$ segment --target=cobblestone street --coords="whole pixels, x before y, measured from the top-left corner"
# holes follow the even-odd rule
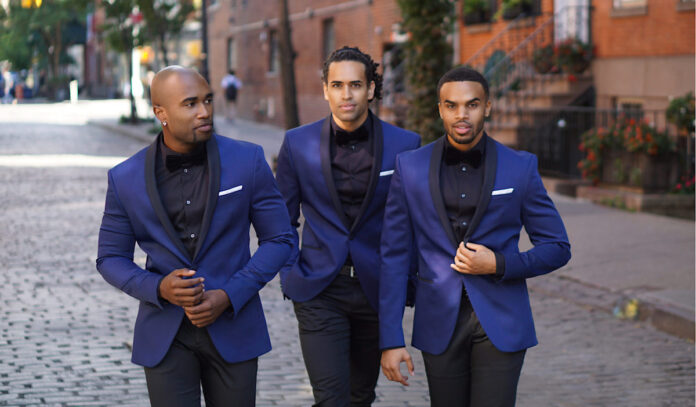
[[[117,162],[144,147],[146,143],[85,124],[85,119],[66,104],[41,106],[39,114],[31,105],[0,109],[0,225],[3,232],[0,236],[0,285],[0,406],[149,406],[142,367],[131,364],[129,347],[138,302],[107,284],[95,269],[97,238],[107,184],[106,171]],[[694,343],[661,332],[646,323],[618,320],[606,311],[578,300],[592,293],[565,283],[561,271],[529,282],[540,345],[528,351],[519,386],[518,405],[524,407],[555,406],[694,406]],[[274,350],[259,359],[257,406],[308,406],[313,403],[297,337],[297,327],[291,304],[283,300],[277,278],[261,291]],[[407,389],[380,378],[376,407],[428,405],[427,384],[420,354],[412,350],[416,360],[416,373]],[[571,216],[577,204],[573,199],[553,196],[562,215]],[[97,114],[111,105],[89,107]],[[144,255],[136,250],[136,261],[144,264]]]

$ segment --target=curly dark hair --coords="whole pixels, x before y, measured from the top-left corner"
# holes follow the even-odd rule
[[[367,83],[374,82],[375,84],[374,96],[370,101],[377,99],[381,99],[382,95],[382,75],[377,72],[378,63],[373,60],[370,55],[364,53],[357,47],[352,47],[344,46],[344,47],[336,50],[324,61],[322,71],[322,81],[326,84],[328,80],[328,72],[330,64],[334,62],[345,61],[354,61],[362,63],[365,67],[365,71]]]

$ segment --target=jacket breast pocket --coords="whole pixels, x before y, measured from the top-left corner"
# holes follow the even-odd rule
[[[220,198],[229,198],[239,196],[242,194],[243,188],[244,190],[243,185],[238,185],[230,188],[221,189],[218,194],[219,199]]]

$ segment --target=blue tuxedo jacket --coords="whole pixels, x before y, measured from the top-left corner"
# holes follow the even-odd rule
[[[433,355],[445,352],[454,331],[464,287],[482,327],[495,347],[504,352],[518,351],[537,344],[525,279],[551,272],[567,263],[570,258],[570,247],[562,220],[545,190],[537,170],[537,158],[530,153],[514,151],[485,136],[484,178],[480,199],[464,240],[483,245],[505,257],[504,277],[464,275],[450,269],[458,244],[446,213],[439,182],[440,161],[447,138],[443,137],[430,145],[399,155],[387,202],[382,240],[382,258],[380,296],[380,346],[384,348],[404,346],[402,326],[403,308],[412,243],[417,246],[418,280],[412,340],[412,345]],[[520,254],[518,247],[520,231],[523,225],[535,248]]]
[[[420,144],[420,137],[416,134],[386,123],[369,113],[372,117],[373,131],[373,164],[367,193],[358,215],[351,225],[346,218],[334,183],[331,167],[330,144],[330,116],[322,120],[291,130],[287,132],[278,157],[277,179],[280,190],[285,200],[295,233],[299,223],[300,205],[305,219],[302,235],[302,248],[297,261],[291,261],[289,265],[280,271],[283,293],[294,301],[302,302],[312,299],[331,284],[350,253],[356,274],[369,301],[376,311],[378,304],[379,270],[380,263],[379,246],[385,203],[389,185],[394,169],[395,158],[398,153],[417,148]]]
[[[168,217],[157,190],[154,162],[157,158],[157,141],[109,171],[105,209],[99,235],[97,268],[106,281],[140,301],[134,334],[132,362],[149,367],[157,365],[167,353],[184,316],[183,308],[158,299],[157,288],[161,278],[175,269],[186,268],[197,270],[196,276],[204,276],[206,289],[223,289],[229,297],[233,312],[228,310],[207,328],[212,340],[222,357],[229,362],[249,360],[270,350],[270,341],[258,292],[288,260],[296,241],[290,227],[286,209],[260,146],[215,135],[206,143],[209,171],[209,193],[195,256],[190,257]],[[136,242],[147,255],[145,270],[133,262],[134,246]],[[249,244],[250,223],[254,226],[259,242],[259,249],[250,257]]]

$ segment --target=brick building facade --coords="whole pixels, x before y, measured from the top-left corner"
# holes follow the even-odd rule
[[[243,81],[243,87],[239,93],[237,106],[239,117],[282,126],[284,122],[278,61],[278,27],[279,5],[277,1],[218,0],[209,7],[209,66],[211,82],[216,94],[216,109],[223,109],[223,91],[220,86],[220,81],[229,68],[235,69],[238,77]],[[395,0],[289,0],[293,47],[296,53],[295,70],[300,123],[307,123],[324,117],[329,111],[322,92],[321,75],[322,62],[330,52],[345,45],[359,47],[381,64],[385,49],[399,39],[399,28],[400,14]]]
[[[592,33],[596,54],[592,69],[597,97],[596,102],[599,108],[613,108],[625,106],[637,106],[646,110],[665,109],[672,97],[679,97],[695,89],[694,4],[694,0],[624,0],[611,2],[595,0],[592,16]]]
[[[489,43],[497,38],[503,51],[513,48],[555,14],[556,40],[563,38],[558,26],[565,20],[585,26],[573,32],[583,34],[581,40],[592,42],[596,51],[591,70],[598,108],[619,108],[627,106],[649,110],[664,110],[672,97],[682,96],[695,87],[694,74],[694,0],[532,0],[532,15],[513,22],[493,15],[501,9],[503,0],[490,0],[488,13],[483,20],[469,24],[460,18],[459,37],[461,63],[471,62],[470,58]],[[578,21],[572,9],[590,6],[588,16]]]

